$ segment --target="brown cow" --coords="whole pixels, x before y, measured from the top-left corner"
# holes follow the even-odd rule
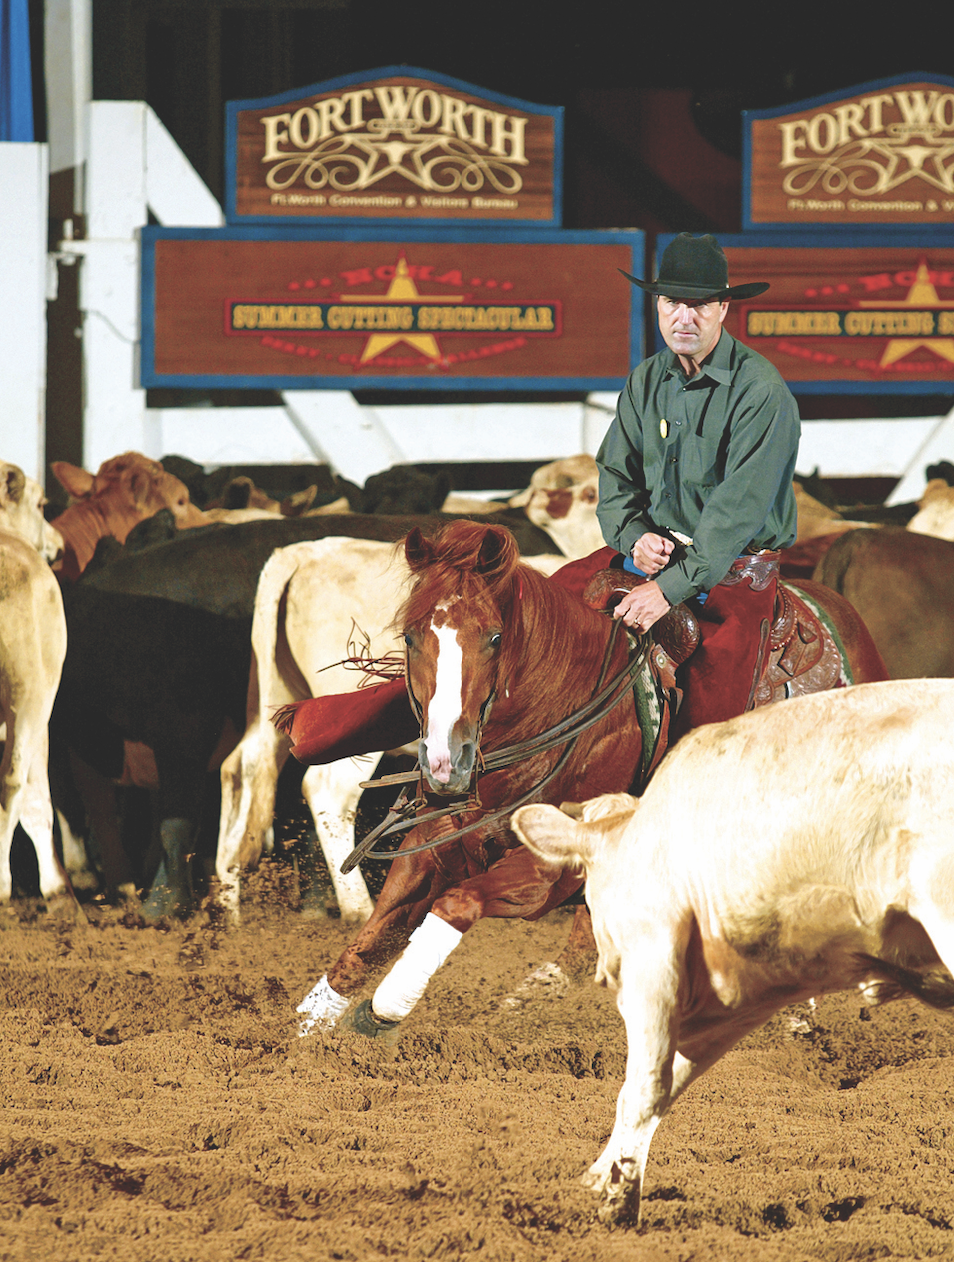
[[[191,502],[188,489],[181,480],[165,472],[160,463],[133,451],[105,461],[95,475],[65,461],[57,461],[50,465],[53,473],[74,502],[52,522],[64,537],[64,556],[60,573],[63,580],[74,583],[92,559],[99,539],[111,535],[122,543],[134,526],[165,508],[171,509],[179,529],[209,524],[210,520]]]

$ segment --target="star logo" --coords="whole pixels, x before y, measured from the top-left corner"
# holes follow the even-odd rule
[[[432,360],[439,361],[442,357],[442,352],[435,336],[431,334],[398,331],[393,333],[371,335],[363,348],[359,362],[364,364],[382,354],[398,343],[404,342]],[[410,273],[405,256],[401,254],[396,265],[394,276],[385,295],[374,298],[377,303],[405,304],[411,302],[420,302],[422,298]],[[450,296],[428,296],[423,300],[430,304],[462,303],[465,295]],[[366,300],[366,295],[341,295],[341,302],[360,302]]]
[[[859,306],[863,308],[897,309],[912,308],[954,309],[954,300],[939,300],[936,288],[932,282],[926,260],[922,258],[918,265],[914,282],[904,300],[892,301],[860,301]],[[884,368],[902,359],[916,349],[923,346],[946,361],[954,363],[954,338],[893,338],[888,341],[882,354],[879,366]]]

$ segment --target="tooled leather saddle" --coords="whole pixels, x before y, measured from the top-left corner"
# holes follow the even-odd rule
[[[829,626],[806,596],[789,585],[779,581],[771,626],[763,622],[761,650],[746,709],[753,709],[784,698],[829,689],[844,681],[842,651]],[[652,627],[653,649],[649,657],[654,675],[674,706],[678,706],[682,694],[677,682],[677,669],[684,664],[701,641],[699,619],[688,604],[677,604]],[[608,568],[592,575],[582,598],[592,609],[610,611],[626,593],[647,580],[626,571]],[[758,565],[759,557],[742,559],[750,572]]]

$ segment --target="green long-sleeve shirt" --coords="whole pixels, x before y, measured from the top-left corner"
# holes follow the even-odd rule
[[[798,406],[779,373],[767,360],[722,330],[717,344],[696,375],[687,379],[675,354],[666,348],[635,368],[619,398],[616,416],[596,456],[600,471],[598,516],[605,542],[627,555],[642,534],[677,531],[693,539],[691,547],[677,549],[669,566],[655,579],[672,605],[719,584],[745,548],[774,549],[788,546],[797,538],[796,509],[792,483],[800,433]]]

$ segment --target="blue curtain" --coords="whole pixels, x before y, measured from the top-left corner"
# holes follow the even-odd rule
[[[0,0],[0,141],[32,142],[34,138],[28,0]]]

